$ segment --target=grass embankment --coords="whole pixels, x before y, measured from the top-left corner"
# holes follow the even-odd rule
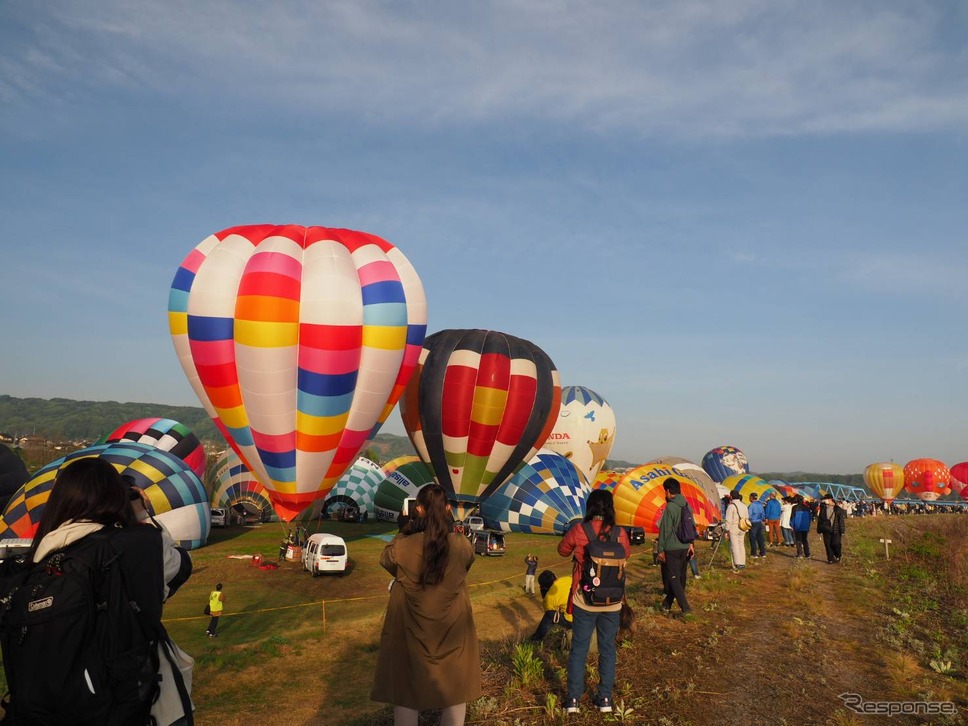
[[[690,581],[688,594],[697,618],[689,623],[670,619],[657,612],[659,579],[647,547],[634,547],[629,598],[638,615],[635,636],[620,647],[615,696],[618,708],[609,718],[592,711],[587,697],[581,714],[567,718],[561,713],[567,653],[552,636],[536,651],[520,645],[540,617],[539,599],[523,593],[523,556],[533,550],[539,557],[539,568],[568,573],[570,565],[555,553],[558,537],[509,535],[506,558],[477,558],[469,579],[483,655],[484,697],[468,707],[468,724],[595,724],[613,721],[641,724],[827,723],[856,724],[881,721],[849,712],[839,694],[857,693],[866,701],[952,701],[961,709],[957,717],[923,719],[895,716],[890,723],[965,722],[968,700],[968,516],[934,515],[850,520],[843,565],[827,566],[819,536],[812,535],[813,561],[795,561],[787,548],[770,549],[766,560],[752,560],[741,575],[730,572],[724,546],[710,568],[708,543],[699,545],[703,579]],[[346,577],[312,577],[292,562],[267,572],[229,556],[259,553],[275,562],[283,530],[277,525],[215,531],[210,545],[194,553],[195,575],[166,606],[166,621],[173,638],[196,658],[194,696],[199,726],[299,724],[391,725],[390,708],[368,701],[389,577],[377,564],[385,541],[372,536],[393,531],[385,525],[326,524],[326,529],[347,538],[353,569]],[[203,635],[208,620],[201,611],[215,582],[224,583],[228,605],[215,640]],[[591,691],[598,673],[591,658],[587,675]],[[881,538],[893,539],[887,560]]]

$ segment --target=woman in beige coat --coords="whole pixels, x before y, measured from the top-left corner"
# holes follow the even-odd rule
[[[481,696],[480,653],[465,576],[476,557],[472,546],[465,537],[453,531],[453,521],[445,492],[439,485],[431,484],[420,490],[417,497],[416,516],[385,548],[379,563],[394,576],[379,649],[371,699],[394,704],[394,722],[396,726],[417,726],[419,710],[442,709],[441,726],[460,726],[464,721],[467,702]]]

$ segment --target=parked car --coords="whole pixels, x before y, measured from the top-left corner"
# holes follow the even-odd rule
[[[465,531],[481,531],[485,529],[484,519],[479,516],[468,516],[464,521]]]
[[[503,556],[506,552],[506,546],[504,533],[491,530],[472,530],[470,536],[470,540],[474,547],[476,554],[488,556]]]
[[[325,572],[334,572],[342,576],[346,571],[348,560],[348,555],[345,540],[335,535],[323,533],[318,533],[309,536],[303,551],[303,567],[315,576]]]
[[[222,508],[211,508],[211,527],[225,527],[228,522],[228,513],[226,509]]]
[[[626,526],[625,528],[631,545],[644,544],[646,541],[646,534],[644,528],[636,526]]]

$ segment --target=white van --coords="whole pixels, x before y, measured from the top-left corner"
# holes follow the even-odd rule
[[[303,560],[304,568],[315,576],[325,572],[335,572],[341,575],[345,574],[348,560],[347,548],[343,539],[335,535],[323,533],[311,534],[303,548]]]
[[[211,527],[225,527],[227,524],[228,514],[226,509],[222,508],[211,508]]]

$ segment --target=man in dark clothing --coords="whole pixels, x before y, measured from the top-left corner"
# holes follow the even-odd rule
[[[683,510],[688,505],[681,493],[680,483],[674,477],[669,477],[663,483],[666,501],[666,508],[660,519],[658,539],[659,553],[658,558],[660,562],[664,592],[663,610],[670,611],[674,600],[679,604],[683,614],[691,614],[691,609],[686,599],[685,590],[687,579],[688,559],[694,555],[693,543],[683,543],[678,539],[677,534]]]
[[[828,564],[834,564],[840,562],[842,554],[842,537],[846,527],[846,513],[843,508],[837,505],[829,493],[822,496],[817,518],[817,532],[822,535]]]
[[[813,517],[813,513],[810,508],[804,501],[802,495],[796,495],[794,507],[792,511],[791,522],[791,526],[794,532],[794,537],[796,545],[796,558],[804,557],[809,560],[811,556],[808,535]]]

